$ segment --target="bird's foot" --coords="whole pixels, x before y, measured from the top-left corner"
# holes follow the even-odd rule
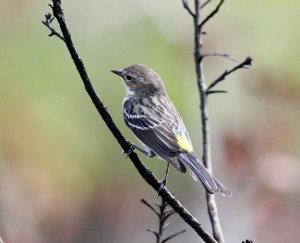
[[[126,142],[131,146],[129,147],[131,147],[128,152],[125,152],[124,150],[123,155],[125,159],[135,150],[137,150],[141,152],[149,158],[151,158],[155,156],[155,153],[151,151],[147,151],[141,148],[134,144],[133,144],[129,141]]]
[[[160,183],[160,187],[159,188],[158,193],[166,186],[169,169],[169,165],[171,164],[167,163],[167,166],[164,179],[159,182]]]
[[[135,147],[130,144],[130,148],[128,152],[123,151],[123,155],[124,159],[125,159],[130,156],[130,155],[135,149]]]
[[[158,193],[160,193],[162,189],[166,186],[166,181],[167,183],[166,178],[162,179],[164,180],[159,181],[160,186],[158,190]]]

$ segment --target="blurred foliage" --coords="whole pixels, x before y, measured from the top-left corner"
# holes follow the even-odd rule
[[[0,236],[8,242],[152,242],[152,238],[144,231],[147,225],[154,225],[148,211],[139,204],[140,197],[156,198],[156,194],[144,183],[129,161],[122,159],[122,151],[103,123],[85,92],[80,79],[64,45],[59,39],[47,36],[48,32],[41,22],[43,15],[50,11],[46,1],[22,0],[0,0],[0,9]],[[218,198],[226,238],[236,242],[249,238],[257,242],[291,242],[300,235],[296,227],[300,224],[299,195],[299,158],[300,128],[299,123],[300,77],[300,34],[298,30],[300,2],[295,0],[285,1],[272,0],[256,1],[233,1],[226,1],[222,10],[208,26],[204,46],[206,52],[226,52],[241,60],[249,54],[254,60],[254,66],[249,70],[239,72],[228,78],[222,85],[230,94],[210,96],[210,110],[215,174],[233,189],[234,195],[231,199]],[[125,92],[121,81],[110,73],[110,69],[118,69],[133,63],[144,63],[154,68],[163,78],[170,97],[182,115],[190,132],[196,151],[200,154],[201,135],[198,93],[196,87],[193,58],[193,36],[192,21],[182,7],[181,1],[151,1],[141,0],[119,1],[74,1],[62,1],[68,24],[76,45],[98,92],[118,126],[129,140],[136,141],[124,124],[121,112],[121,105]],[[208,225],[203,198],[203,189],[188,176],[183,176],[172,169],[168,186],[202,223]],[[222,59],[208,57],[204,65],[208,81],[212,80],[226,68],[234,64]],[[149,160],[141,156],[145,162],[159,177],[163,176],[165,164],[157,159]],[[185,236],[188,242],[196,242],[197,236],[189,229]],[[174,227],[182,228],[183,223],[179,218]],[[212,5],[206,8],[205,15],[209,10]]]

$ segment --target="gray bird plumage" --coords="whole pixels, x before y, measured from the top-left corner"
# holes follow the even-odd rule
[[[118,75],[122,78],[126,88],[127,94],[123,103],[123,108],[124,120],[126,124],[147,149],[160,158],[172,164],[178,170],[185,173],[187,167],[195,180],[199,180],[204,186],[209,193],[220,192],[226,195],[232,194],[228,189],[212,176],[199,160],[193,150],[192,144],[187,131],[181,118],[175,107],[168,97],[165,90],[163,82],[159,75],[153,69],[141,64],[135,64],[118,71],[113,69],[112,72]]]

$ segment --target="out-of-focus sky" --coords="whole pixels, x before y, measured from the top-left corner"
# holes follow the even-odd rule
[[[121,149],[100,118],[87,95],[77,72],[62,41],[55,37],[49,38],[47,29],[40,22],[49,10],[48,1],[18,0],[0,0],[0,235],[5,242],[13,243],[82,242],[154,242],[154,237],[144,229],[157,227],[157,222],[153,213],[138,201],[143,198],[154,204],[158,196],[141,178],[129,160],[123,160]],[[210,120],[212,133],[212,151],[214,174],[225,184],[232,189],[233,197],[216,196],[226,242],[239,242],[250,238],[257,242],[271,243],[292,242],[299,238],[300,210],[300,188],[298,180],[300,173],[300,127],[299,123],[300,87],[300,33],[298,25],[300,21],[300,2],[295,0],[285,1],[273,0],[251,1],[227,0],[218,15],[206,27],[207,34],[204,38],[204,51],[208,53],[217,52],[230,54],[241,61],[249,55],[255,60],[252,69],[239,71],[226,79],[220,86],[230,92],[209,97]],[[189,131],[197,154],[201,157],[201,134],[199,104],[193,61],[193,31],[192,20],[183,8],[181,1],[138,0],[116,1],[71,0],[63,2],[66,19],[76,46],[97,91],[117,124],[128,140],[137,142],[123,122],[121,111],[121,106],[125,91],[121,81],[109,71],[121,68],[133,63],[144,63],[155,69],[163,79],[169,95],[181,114]],[[192,180],[190,176],[181,174],[172,168],[167,186],[181,202],[210,230],[202,186]],[[224,59],[211,57],[206,59],[204,65],[207,81],[211,81],[225,70],[236,64]],[[199,238],[177,215],[170,219],[171,224],[168,234],[186,227],[187,231],[172,242],[199,242]],[[165,163],[156,159],[148,159],[141,155],[142,160],[161,179],[165,170]],[[218,1],[213,0],[202,15],[207,14]]]

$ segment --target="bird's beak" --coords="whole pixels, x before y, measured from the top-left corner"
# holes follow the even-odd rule
[[[122,73],[123,75],[123,71],[121,70],[111,70],[111,72],[121,77],[123,76]]]

